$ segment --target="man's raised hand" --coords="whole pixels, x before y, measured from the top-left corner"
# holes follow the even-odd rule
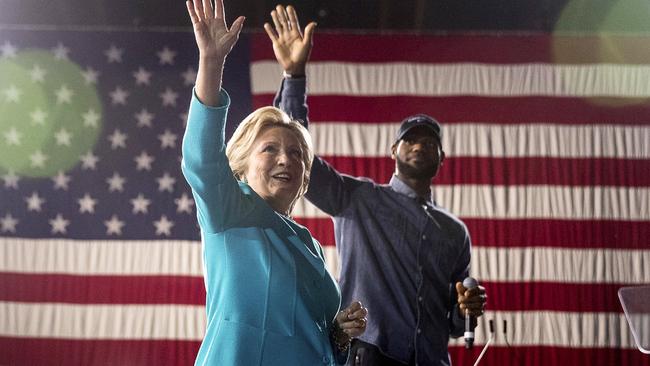
[[[281,5],[277,5],[275,9],[271,12],[274,28],[268,23],[264,23],[264,28],[273,44],[273,49],[277,60],[285,72],[292,75],[304,75],[307,62],[309,58],[313,42],[313,33],[317,23],[311,22],[304,28],[304,35],[301,30],[298,18],[295,9],[291,6],[285,7]]]

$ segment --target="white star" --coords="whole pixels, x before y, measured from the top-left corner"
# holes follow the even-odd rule
[[[126,148],[126,144],[125,142],[128,136],[120,131],[121,130],[117,129],[109,136],[108,135],[108,139],[111,143],[111,147],[113,150],[118,148],[119,147]]]
[[[187,193],[183,193],[181,197],[174,200],[174,201],[177,206],[177,213],[180,213],[185,212],[191,214],[192,212],[192,207],[194,204],[194,200],[188,197]]]
[[[34,167],[43,167],[48,158],[48,157],[43,154],[40,150],[37,150],[36,152],[31,155],[30,155],[29,159],[31,160],[31,166]]]
[[[188,114],[186,111],[185,113],[183,113],[179,114],[179,119],[180,117],[181,121],[183,124],[185,126],[187,122]]]
[[[5,58],[12,58],[16,56],[16,48],[10,42],[6,41],[0,48],[0,57]]]
[[[12,127],[12,128],[5,132],[4,135],[7,145],[21,145],[21,140],[22,134],[14,127]]]
[[[167,87],[165,91],[164,92],[159,94],[159,95],[162,100],[163,107],[164,106],[171,106],[175,107],[176,105],[176,99],[178,98],[178,94],[168,87]]]
[[[160,192],[165,191],[173,192],[173,187],[175,183],[176,179],[171,176],[166,172],[165,172],[163,176],[156,179],[159,185],[158,189]]]
[[[70,223],[70,221],[63,218],[64,217],[60,214],[56,214],[58,215],[53,219],[49,220],[49,222],[52,228],[51,230],[51,234],[62,233],[60,234],[65,234],[67,230],[66,228]]]
[[[71,143],[70,143],[72,136],[68,131],[63,128],[61,128],[55,135],[56,143],[57,145],[61,145],[70,146]]]
[[[122,105],[126,105],[126,100],[130,93],[119,86],[117,86],[115,90],[111,92],[110,93],[111,101],[113,105],[119,104]]]
[[[54,188],[55,190],[60,189],[67,190],[68,188],[68,183],[70,182],[71,178],[70,176],[66,175],[65,175],[63,171],[59,171],[56,176],[55,176],[51,178],[54,183]]]
[[[86,194],[81,198],[77,200],[77,201],[79,205],[79,213],[94,213],[94,207],[97,202],[97,200],[93,199],[88,193],[84,193]]]
[[[45,77],[46,71],[38,65],[34,65],[32,69],[30,71],[30,76],[33,82],[43,82]]]
[[[82,123],[86,126],[91,127],[97,127],[100,116],[99,115],[95,110],[91,108],[87,112],[82,115],[84,122]]]
[[[167,148],[167,147],[171,148],[175,148],[176,147],[176,143],[177,135],[172,133],[167,129],[166,129],[164,133],[165,134],[158,135],[158,138],[161,142],[161,149]]]
[[[99,74],[100,73],[91,67],[87,67],[87,69],[81,73],[84,79],[86,84],[96,84],[98,79]]]
[[[30,114],[30,116],[32,120],[32,124],[39,125],[44,125],[45,123],[45,119],[47,118],[47,114],[39,108],[34,111]]]
[[[20,97],[22,93],[23,92],[14,85],[10,85],[9,88],[3,90],[3,93],[7,102],[11,102],[16,103],[20,101]]]
[[[143,194],[139,194],[135,199],[131,199],[131,203],[133,207],[132,212],[134,214],[140,213],[147,214],[148,212],[148,207],[151,202],[150,200],[145,198]]]
[[[147,153],[146,151],[142,151],[140,155],[134,158],[134,160],[137,164],[136,168],[138,171],[143,170],[150,171],[151,169],[151,165],[155,158]]]
[[[96,169],[96,165],[99,160],[100,159],[96,156],[90,151],[85,154],[81,156],[82,168],[83,170],[87,170],[89,169],[94,170]]]
[[[18,220],[14,218],[11,214],[7,213],[4,217],[0,218],[0,231],[4,232],[8,232],[15,233],[16,225],[18,224]]]
[[[119,218],[115,215],[113,215],[110,220],[103,221],[107,229],[106,234],[107,235],[118,235],[118,236],[122,234],[122,228],[125,224],[123,221],[119,220]]]
[[[139,113],[135,114],[135,118],[137,119],[137,126],[140,127],[152,127],[152,119],[154,118],[154,114],[153,114],[147,111],[149,110],[143,108]]]
[[[133,76],[136,80],[136,85],[149,85],[150,83],[150,79],[152,75],[153,74],[142,67],[139,67],[138,71],[137,72],[133,72]]]
[[[8,173],[3,176],[2,177],[2,178],[4,182],[4,187],[7,188],[12,188],[17,189],[18,187],[19,178],[14,172],[10,171]]]
[[[184,85],[188,86],[194,84],[196,80],[197,74],[196,69],[195,71],[193,67],[189,67],[186,71],[182,73],[182,77],[184,80]]]
[[[109,192],[118,191],[122,192],[124,189],[124,184],[126,181],[126,179],[122,177],[116,172],[114,172],[113,176],[107,179],[106,181],[109,185]]]
[[[122,55],[124,51],[123,49],[118,48],[114,45],[111,45],[109,49],[104,51],[104,53],[107,57],[107,62],[110,63],[115,63],[113,62],[121,63],[122,61]]]
[[[30,211],[35,211],[40,212],[42,208],[41,206],[45,203],[45,200],[40,197],[37,192],[33,192],[31,196],[25,198],[26,204],[27,202],[27,210]]]
[[[174,222],[167,219],[166,215],[162,215],[160,219],[156,221],[153,222],[153,224],[156,228],[156,235],[161,235],[170,236],[171,234],[171,229],[174,225]]]
[[[165,46],[163,50],[158,52],[157,53],[157,54],[159,58],[159,64],[163,65],[167,64],[172,65],[174,64],[174,57],[176,56],[176,52],[170,49],[166,46]]]
[[[68,54],[70,50],[66,47],[60,42],[59,42],[56,47],[51,50],[54,54],[55,59],[60,60],[67,60],[68,58]]]
[[[70,104],[71,102],[71,98],[74,93],[74,92],[65,85],[63,85],[55,92],[57,100],[57,104],[61,104],[63,103]]]

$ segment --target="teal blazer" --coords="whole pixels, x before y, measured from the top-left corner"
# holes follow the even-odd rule
[[[345,363],[347,355],[335,354],[329,336],[334,318],[340,307],[340,293],[337,283],[326,270],[322,248],[306,229],[289,218],[277,213],[246,184],[235,179],[225,154],[225,122],[230,99],[223,89],[220,93],[221,106],[214,108],[202,104],[193,93],[182,149],[183,156],[182,167],[183,173],[193,192],[202,239],[202,250],[206,291],[207,328],[195,364],[220,366],[287,365],[332,365]]]

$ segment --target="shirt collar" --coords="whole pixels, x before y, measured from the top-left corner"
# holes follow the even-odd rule
[[[395,175],[393,175],[390,180],[389,184],[392,189],[396,192],[407,196],[411,198],[416,200],[420,199],[424,199],[428,203],[433,203],[431,196],[431,192],[430,189],[425,197],[419,197],[415,191],[408,185],[400,179]]]

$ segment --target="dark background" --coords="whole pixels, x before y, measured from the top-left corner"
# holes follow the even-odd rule
[[[611,32],[647,32],[650,28],[650,1],[643,0],[404,0],[296,0],[286,3],[296,6],[302,20],[311,19],[318,21],[320,29],[399,31],[429,32],[506,31],[541,32],[563,31],[567,32],[590,32],[603,30]],[[189,27],[184,0],[0,0],[0,25],[110,26],[165,27]],[[266,21],[270,21],[269,12],[277,2],[268,0],[226,0],[226,14],[231,21],[238,15],[247,16],[247,29],[259,28]]]

